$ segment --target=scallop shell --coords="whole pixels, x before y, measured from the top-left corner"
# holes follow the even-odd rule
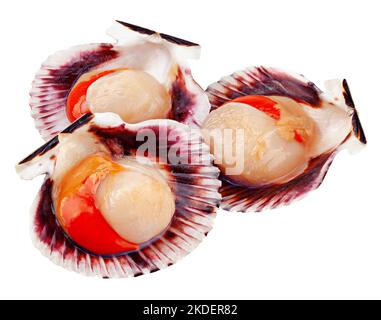
[[[158,132],[162,127],[167,129],[168,146],[155,161],[160,162],[165,159],[169,149],[174,143],[185,149],[180,152],[181,159],[192,159],[196,157],[202,161],[186,164],[181,161],[177,164],[166,163],[160,164],[160,168],[166,170],[169,176],[168,181],[170,187],[176,196],[176,210],[170,227],[157,239],[138,251],[114,256],[102,256],[94,255],[76,246],[66,235],[56,219],[52,202],[52,186],[54,182],[50,176],[54,169],[55,155],[60,145],[58,135],[48,142],[18,164],[17,170],[22,178],[29,179],[41,174],[45,174],[46,178],[38,194],[32,210],[33,218],[33,235],[36,245],[42,253],[50,258],[59,265],[71,270],[87,275],[106,277],[122,277],[137,276],[157,271],[173,264],[193,250],[204,238],[211,229],[220,197],[218,190],[221,184],[218,178],[219,170],[213,166],[208,147],[203,143],[199,134],[186,126],[171,120],[151,120],[132,125],[123,122],[118,115],[108,113],[102,114],[88,114],[79,119],[67,128],[63,133],[70,134],[77,130],[81,130],[94,135],[113,152],[121,152],[125,154],[134,155],[141,142],[136,142],[136,135],[142,130],[149,129]],[[179,136],[177,142],[170,142],[169,135]]]
[[[329,150],[310,160],[308,167],[304,172],[287,183],[248,187],[230,183],[221,173],[222,186],[220,190],[222,197],[221,208],[228,210],[243,212],[260,211],[288,204],[292,201],[319,187],[323,180],[337,152],[345,147],[362,145],[366,144],[366,138],[346,80],[330,80],[326,82],[327,92],[323,92],[313,83],[301,75],[288,73],[274,68],[252,67],[223,78],[219,81],[210,85],[206,90],[213,110],[238,97],[249,95],[261,95],[268,96],[275,95],[289,97],[313,108],[317,108],[324,102],[344,108],[352,119],[352,132],[340,142],[336,148]]]
[[[117,43],[104,43],[80,45],[53,54],[43,63],[33,82],[30,94],[30,100],[31,114],[35,121],[35,125],[44,139],[49,140],[71,124],[66,115],[66,101],[71,89],[81,75],[90,71],[111,69],[120,66],[146,71],[154,77],[166,87],[172,99],[172,105],[170,118],[179,122],[196,127],[200,125],[209,112],[210,107],[207,97],[202,89],[193,79],[189,67],[186,63],[187,59],[198,58],[200,53],[200,45],[165,34],[157,32],[120,21],[116,21],[114,25],[108,30],[108,34],[115,39]]]

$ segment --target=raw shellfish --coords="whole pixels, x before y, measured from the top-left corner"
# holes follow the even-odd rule
[[[321,183],[336,153],[351,140],[357,141],[359,145],[367,143],[346,80],[331,80],[326,83],[327,92],[323,92],[315,85],[302,76],[288,73],[276,69],[260,67],[248,69],[223,78],[219,81],[209,86],[207,90],[212,109],[202,126],[204,136],[211,149],[222,172],[222,208],[238,211],[259,211],[265,208],[273,208],[289,202],[318,187]]]
[[[203,143],[200,134],[172,120],[151,120],[136,124],[128,124],[112,113],[86,114],[17,165],[17,170],[22,178],[31,179],[38,175],[45,174],[46,178],[37,197],[33,210],[33,232],[38,248],[57,263],[70,269],[89,275],[98,275],[104,277],[119,277],[134,276],[155,271],[172,264],[192,250],[210,230],[220,198],[218,191],[220,184],[218,179],[219,170],[213,166],[208,147]]]
[[[44,139],[48,140],[64,129],[72,122],[87,112],[115,112],[127,123],[136,123],[151,119],[172,119],[185,124],[197,127],[202,123],[210,108],[206,94],[194,81],[187,63],[187,59],[199,58],[200,46],[194,43],[117,20],[107,32],[116,40],[116,44],[106,43],[81,45],[53,54],[45,61],[35,77],[30,94],[31,113],[35,121],[35,125]]]

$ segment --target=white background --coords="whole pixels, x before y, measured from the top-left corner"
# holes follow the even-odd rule
[[[380,37],[381,25],[379,1],[195,1],[39,1],[2,1],[0,11],[1,48],[0,53],[1,148],[0,273],[0,298],[43,298],[182,299],[327,298],[381,298],[381,234],[380,183],[381,109],[380,92],[381,56]],[[29,208],[42,180],[22,181],[15,175],[14,164],[43,143],[29,114],[28,97],[31,82],[41,62],[51,53],[77,44],[110,40],[104,33],[115,18],[188,39],[202,45],[202,60],[192,62],[194,77],[204,88],[224,75],[251,65],[274,66],[304,74],[321,86],[325,79],[344,77],[348,79],[369,143],[366,149],[354,156],[343,151],[335,160],[321,188],[291,206],[259,214],[241,214],[221,212],[216,219],[214,229],[195,251],[177,264],[165,270],[138,278],[111,280],[84,277],[56,266],[36,250],[31,242]]]

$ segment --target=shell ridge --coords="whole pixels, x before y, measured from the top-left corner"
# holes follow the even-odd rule
[[[147,28],[138,26],[130,23],[125,22],[118,20],[115,21],[133,32],[135,32],[142,35],[147,36],[157,35],[158,36],[164,40],[172,44],[189,47],[198,46],[199,46],[199,44],[186,40],[164,33],[157,32]]]
[[[353,131],[356,137],[361,143],[366,144],[367,144],[367,140],[357,112],[354,101],[351,94],[348,83],[346,79],[344,79],[342,83],[343,87],[343,94],[346,104],[354,110],[353,118],[352,119]]]
[[[352,121],[353,135],[361,142],[365,144],[366,140],[346,79],[342,81],[340,93],[342,97],[327,100],[327,96],[312,82],[308,80],[302,75],[287,73],[278,69],[259,66],[261,67],[251,67],[224,77],[220,80],[208,86],[207,93],[213,110],[240,96],[255,95],[267,96],[276,95],[287,97],[300,102],[306,108],[311,107],[315,109],[327,108],[327,103],[339,106],[338,100],[342,99],[350,110],[347,114],[348,120]],[[222,186],[220,190],[222,197],[221,208],[243,212],[252,211],[259,211],[280,206],[289,203],[293,200],[298,199],[308,192],[320,186],[336,153],[348,139],[348,137],[342,141],[338,141],[337,145],[310,159],[308,167],[303,173],[289,181],[279,185],[255,186],[249,187],[232,183],[221,174]],[[338,94],[338,83],[333,83],[334,94]]]
[[[299,199],[307,193],[319,187],[328,171],[329,167],[332,162],[336,152],[334,151],[314,159],[310,168],[293,180],[279,185],[272,185],[262,188],[254,187],[250,188],[241,186],[236,186],[228,184],[223,179],[223,185],[220,191],[222,195],[222,202],[221,207],[224,209],[230,209],[232,205],[237,206],[237,211],[241,212],[245,212],[249,210],[253,210],[258,212],[263,210],[268,207],[273,208],[286,204],[292,200]]]
[[[56,264],[87,275],[95,275],[103,277],[117,277],[136,276],[156,271],[174,263],[195,248],[212,227],[212,223],[220,198],[218,188],[220,184],[217,180],[218,170],[212,168],[212,161],[207,147],[202,146],[196,153],[191,147],[187,154],[192,157],[202,154],[208,160],[199,167],[205,168],[201,177],[197,173],[197,165],[178,165],[170,175],[168,182],[173,190],[177,190],[177,182],[180,187],[185,185],[177,175],[183,175],[187,171],[188,180],[185,184],[189,186],[186,194],[176,193],[176,212],[172,223],[167,231],[158,239],[144,246],[138,251],[119,255],[103,256],[94,255],[81,248],[67,238],[55,216],[51,191],[54,182],[47,177],[36,198],[37,203],[34,209],[33,232],[38,247],[44,255],[53,259]],[[170,120],[151,120],[134,125],[125,124],[119,117],[112,114],[88,114],[80,119],[63,131],[67,133],[74,133],[77,129],[103,139],[114,138],[119,135],[125,138],[129,136],[134,137],[140,129],[148,128],[159,131],[160,126],[166,126],[170,132],[180,133],[180,144],[188,145],[197,141],[202,144],[200,133],[185,134],[191,131],[187,126]],[[53,147],[49,142],[30,156],[28,162],[37,159],[53,148],[59,147],[60,140],[55,136]],[[45,157],[44,161],[48,163],[56,160]],[[124,148],[128,147],[122,140],[118,142]],[[136,146],[129,150],[134,155]],[[193,188],[193,184],[202,188]],[[206,191],[207,198],[202,197]],[[209,179],[215,183],[208,183]],[[186,197],[192,197],[191,201]]]
[[[59,51],[52,55],[43,63],[34,80],[30,92],[30,100],[31,114],[35,121],[35,126],[45,140],[49,140],[69,125],[70,123],[66,114],[66,100],[73,87],[81,76],[90,71],[105,68],[114,64],[126,64],[125,58],[130,56],[123,55],[129,50],[134,50],[133,45],[135,41],[129,38],[119,45],[108,43],[102,43],[76,46],[65,50]],[[200,49],[198,44],[162,33],[158,33],[152,30],[120,21],[117,21],[109,33],[116,39],[123,38],[127,30],[141,37],[140,43],[157,43],[157,39],[160,39],[168,52],[171,65],[177,65],[179,74],[182,78],[180,82],[176,79],[169,87],[179,95],[173,97],[177,103],[172,108],[176,115],[174,119],[198,128],[209,112],[210,106],[205,93],[202,89],[194,80],[187,64],[187,59],[198,58]],[[164,80],[158,80],[167,86],[167,82],[172,81],[172,71],[168,70],[162,76],[158,69],[153,70],[150,61],[153,57],[148,55],[143,62],[142,70],[152,74],[156,77],[164,77]],[[166,65],[167,61],[163,61],[162,65]]]

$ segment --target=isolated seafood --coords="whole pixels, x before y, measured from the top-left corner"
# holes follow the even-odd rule
[[[203,143],[199,133],[173,120],[151,120],[136,124],[126,124],[114,113],[85,114],[57,136],[19,163],[17,170],[22,178],[31,179],[38,175],[46,174],[46,178],[37,197],[33,210],[33,232],[37,245],[43,253],[62,266],[89,275],[98,275],[104,277],[119,277],[134,276],[156,271],[174,263],[193,249],[210,230],[220,198],[218,191],[220,184],[218,179],[219,170],[213,166],[208,147]]]
[[[331,80],[326,83],[327,92],[323,92],[302,76],[288,73],[276,69],[260,67],[234,73],[209,86],[207,90],[212,109],[202,126],[204,137],[216,159],[215,162],[221,170],[222,188],[222,208],[237,211],[260,211],[265,208],[273,208],[289,202],[318,187],[321,183],[336,153],[345,146],[349,146],[349,140],[356,141],[359,145],[367,143],[346,80]]]
[[[108,34],[116,40],[115,44],[107,43],[80,45],[51,55],[43,64],[36,76],[30,94],[31,112],[37,128],[44,139],[48,140],[64,129],[72,122],[88,112],[115,112],[127,123],[136,123],[151,119],[172,119],[191,126],[198,127],[209,112],[210,107],[206,94],[194,81],[187,63],[187,59],[199,58],[200,46],[188,41],[116,20],[114,25],[108,30]]]

